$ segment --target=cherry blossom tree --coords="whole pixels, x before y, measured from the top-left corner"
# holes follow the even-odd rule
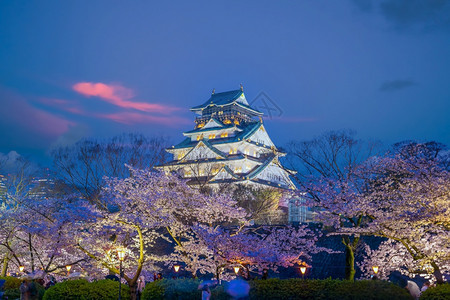
[[[134,295],[137,280],[145,264],[157,261],[183,261],[186,265],[188,270],[194,275],[199,271],[204,272],[203,266],[206,253],[192,227],[198,224],[216,228],[225,224],[234,224],[242,227],[245,223],[245,214],[244,210],[236,206],[236,202],[225,194],[217,195],[213,194],[209,195],[201,194],[198,190],[190,188],[185,181],[174,174],[166,174],[149,170],[143,170],[135,169],[129,166],[131,176],[125,179],[117,178],[106,179],[106,185],[103,196],[103,202],[108,203],[109,210],[101,209],[96,210],[101,215],[95,224],[87,225],[88,229],[80,231],[79,246],[86,255],[111,272],[118,274],[116,250],[119,247],[126,247],[128,255],[125,266],[129,273],[124,273],[124,278],[128,283]],[[151,250],[155,245],[168,240],[174,244],[175,253],[169,256],[152,255]]]
[[[202,242],[206,245],[212,258],[210,262],[210,270],[215,272],[218,281],[221,277],[222,270],[228,267],[243,267],[249,276],[250,272],[256,272],[260,273],[264,269],[271,269],[275,271],[280,267],[291,267],[296,264],[308,266],[312,254],[322,251],[333,252],[329,249],[315,246],[315,243],[320,234],[309,229],[304,225],[295,228],[291,226],[266,226],[254,228],[250,227],[237,231],[232,228],[215,228],[202,226],[198,226],[196,230],[201,238]]]
[[[357,173],[360,164],[377,151],[378,147],[377,143],[370,143],[359,140],[354,137],[355,133],[351,131],[331,131],[309,141],[295,141],[290,143],[288,149],[291,168],[295,168],[298,172],[295,178],[300,187],[299,192],[301,198],[306,200],[305,204],[314,208],[316,220],[323,223],[338,232],[346,228],[360,228],[365,213],[359,209],[364,200],[363,196],[367,189],[365,183]],[[358,246],[360,239],[360,234],[348,234],[342,236],[342,242],[345,247],[346,265],[345,272],[347,280],[354,280],[355,271],[355,258],[354,253]]]
[[[53,180],[49,176],[47,170],[39,168],[20,156],[13,163],[9,163],[9,170],[1,170],[8,171],[8,175],[3,177],[4,190],[1,195],[0,208],[0,248],[4,254],[2,268],[2,275],[6,274],[10,265],[13,271],[18,271],[20,265],[25,266],[27,271],[33,271],[38,268],[48,272],[60,271],[67,264],[76,263],[82,259],[71,256],[74,243],[69,238],[67,231],[73,227],[73,223],[82,219],[84,215],[82,211],[83,207],[79,205],[77,200],[59,195],[52,190],[55,185]],[[56,197],[51,197],[52,193]]]
[[[450,261],[449,249],[450,233],[450,174],[447,168],[448,164],[435,148],[430,149],[430,144],[406,144],[396,153],[383,157],[376,157],[368,161],[360,170],[360,174],[367,177],[366,183],[370,186],[368,193],[364,194],[360,203],[359,208],[369,220],[361,227],[350,231],[354,234],[371,234],[392,240],[382,245],[379,250],[370,252],[372,259],[381,261],[383,257],[388,260],[386,271],[395,268],[409,273],[424,274],[433,274],[438,283],[443,282],[442,271],[448,269]],[[408,254],[401,268],[396,258],[404,253]]]
[[[86,221],[90,213],[90,209],[86,207],[76,199],[39,197],[35,195],[21,198],[15,197],[17,206],[8,209],[3,205],[1,218],[0,244],[11,259],[17,270],[19,266],[24,266],[28,272],[40,269],[47,273],[61,274],[65,272],[65,266],[79,264],[85,261],[84,254],[77,250],[73,232],[77,223]]]

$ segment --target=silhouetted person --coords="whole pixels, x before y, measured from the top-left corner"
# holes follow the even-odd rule
[[[267,269],[263,269],[263,274],[261,279],[265,280],[268,279],[269,274],[268,276],[268,270]]]

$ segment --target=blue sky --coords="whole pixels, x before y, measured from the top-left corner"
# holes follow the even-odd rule
[[[207,100],[213,88],[218,92],[237,89],[242,82],[247,99],[251,102],[263,91],[280,110],[274,118],[266,118],[266,127],[276,144],[281,145],[292,139],[308,139],[327,130],[340,129],[355,129],[359,137],[379,140],[387,144],[408,139],[440,141],[450,146],[450,0],[319,1],[180,1],[161,2],[145,1],[0,1],[0,132],[0,152],[7,153],[12,150],[44,160],[48,149],[57,144],[70,144],[85,136],[104,137],[131,131],[170,136],[175,144],[182,139],[182,132],[193,128],[194,115],[188,109]]]

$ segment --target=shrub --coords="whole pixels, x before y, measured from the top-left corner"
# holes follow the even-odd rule
[[[3,298],[13,299],[17,299],[20,298],[20,291],[19,289],[22,282],[22,280],[18,278],[9,276],[5,277],[0,277],[0,279],[5,279],[6,281],[3,287],[4,291],[4,295]],[[36,282],[35,283],[38,294],[38,299],[42,299],[45,292],[45,290],[43,286]]]
[[[443,300],[450,299],[450,284],[448,283],[444,283],[446,284],[442,284],[435,286],[437,287],[431,287],[422,293],[420,300]]]
[[[19,299],[20,297],[20,290],[18,289],[8,289],[4,291],[3,299]]]
[[[113,300],[118,298],[119,282],[111,280],[105,280],[95,281],[91,283],[83,279],[76,280],[70,280],[58,283],[48,289],[44,295],[44,300],[52,300],[65,299],[69,300],[82,299],[86,300],[109,299]],[[128,286],[122,283],[122,299],[129,299],[130,295]]]
[[[407,299],[412,299],[406,290],[386,281],[376,281],[372,280],[360,281],[355,282],[342,280],[311,280],[289,279],[285,280],[275,279],[263,280],[250,281],[250,299],[332,299],[346,300],[365,299],[369,300],[384,299]],[[201,293],[198,289],[199,280],[194,280],[187,279],[183,280],[163,280],[154,282],[147,284],[142,296],[143,300],[156,299],[201,299]],[[212,289],[212,299],[224,300],[231,298],[225,293],[223,285]]]
[[[147,284],[144,290],[142,295],[142,299],[181,299],[201,299],[201,291],[197,289],[201,281],[197,279],[165,279],[153,282]]]
[[[6,281],[3,287],[6,290],[13,289],[17,289],[20,287],[22,280],[18,278],[10,276],[5,276],[7,277],[0,277],[0,279],[2,279],[6,280]]]
[[[355,299],[366,299],[370,300],[381,299],[412,299],[407,291],[391,283],[384,281],[380,281],[368,280],[355,282],[342,280],[311,280],[289,279],[287,280],[273,279],[267,280],[259,280],[251,282],[250,299],[334,299],[338,300]]]
[[[157,281],[148,283],[143,291],[141,299],[146,300],[178,299],[177,300],[201,299],[201,292],[198,287],[202,280],[196,279],[182,279],[170,280],[164,279]],[[218,286],[211,289],[212,294],[210,299],[221,300],[227,300],[231,298],[225,293],[223,286]]]

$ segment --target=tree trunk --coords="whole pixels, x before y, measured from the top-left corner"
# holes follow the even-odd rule
[[[137,285],[135,281],[134,283],[130,284],[129,283],[130,295],[130,299],[132,300],[136,300],[137,298]]]
[[[431,264],[434,270],[433,274],[435,277],[438,285],[439,284],[443,284],[444,282],[442,274],[439,267],[435,262],[431,262]]]
[[[355,262],[354,251],[359,241],[359,237],[355,237],[352,243],[349,238],[350,237],[347,236],[343,237],[342,242],[345,246],[346,265],[345,268],[345,279],[348,280],[354,281],[354,277],[356,272],[355,269]]]
[[[216,278],[218,283],[220,283],[220,267],[216,267]]]
[[[31,271],[34,272],[35,268],[34,264],[34,260],[32,244],[32,239],[31,234],[27,234],[29,235],[29,245],[31,264]]]
[[[5,277],[7,273],[8,266],[10,258],[9,255],[8,251],[3,258],[2,266],[2,270],[0,276]]]

